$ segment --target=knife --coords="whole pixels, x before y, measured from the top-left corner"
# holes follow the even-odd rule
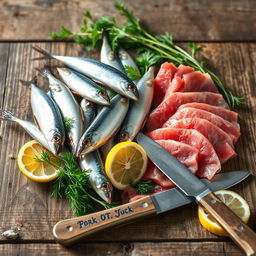
[[[136,201],[121,205],[117,207],[79,217],[59,221],[53,228],[53,234],[56,241],[64,245],[70,245],[84,238],[101,230],[121,224],[128,223],[140,218],[165,212],[170,210],[193,202],[193,199],[187,196],[178,188],[174,188],[154,195],[146,196]],[[250,173],[247,171],[235,171],[231,172],[219,174],[214,177],[211,182],[202,178],[202,182],[207,185],[210,189],[214,191],[230,187],[238,183],[248,177]]]
[[[145,150],[148,156],[163,173],[177,185],[182,190],[184,194],[192,198],[200,205],[206,209],[225,230],[237,245],[249,256],[256,255],[256,234],[250,227],[243,223],[241,219],[231,210],[212,192],[213,190],[188,170],[185,166],[166,150],[150,138],[141,133],[137,134],[137,141]]]

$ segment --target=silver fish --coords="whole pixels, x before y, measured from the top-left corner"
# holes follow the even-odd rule
[[[108,41],[108,37],[106,31],[104,31],[102,35],[103,39],[102,48],[101,46],[100,60],[101,62],[111,66],[115,68],[123,73],[125,73],[125,72],[124,68],[117,55],[111,48],[111,47]]]
[[[89,153],[85,155],[81,155],[79,158],[79,164],[82,170],[89,170],[89,181],[93,188],[102,199],[109,203],[113,202],[112,201],[112,195],[113,189],[112,185],[105,176],[104,173],[104,165],[101,158],[100,154],[98,150]]]
[[[129,53],[124,50],[124,49],[120,47],[117,51],[118,51],[118,55],[121,63],[124,68],[124,70],[126,66],[130,66],[134,68],[139,74],[140,72],[137,65],[136,64],[133,59],[129,54]],[[136,84],[136,81],[133,82]]]
[[[34,47],[32,48],[44,55],[44,57],[36,58],[34,60],[49,58],[53,58],[58,60],[62,62],[66,65],[75,70],[89,77],[101,82],[108,87],[120,94],[131,99],[135,100],[139,100],[139,95],[136,86],[126,75],[114,68],[108,65],[92,59],[86,58],[66,56],[59,56],[51,54],[47,52],[39,47]]]
[[[69,125],[66,127],[66,131],[68,138],[68,143],[70,147],[73,154],[75,154],[78,143],[84,131],[84,117],[81,109],[79,105],[70,90],[62,82],[55,78],[47,68],[42,69],[44,70],[40,70],[41,74],[48,79],[49,83],[50,94],[53,99],[56,103],[59,108],[62,115],[64,122],[64,126],[66,122]]]
[[[4,110],[0,110],[0,120],[11,121],[13,121],[19,124],[31,137],[37,141],[45,148],[54,154],[54,155],[57,154],[55,148],[50,148],[43,134],[37,127],[34,123],[20,119],[15,116],[9,111]],[[54,150],[54,151],[51,150],[55,149]]]
[[[54,102],[51,97],[50,97],[44,92],[36,86],[36,80],[34,79],[31,81],[21,81],[23,85],[30,86],[31,88],[31,104],[34,117],[36,123],[39,128],[43,134],[52,152],[56,152],[56,154],[60,153],[62,149],[65,139],[65,132],[61,115],[60,110],[56,106]]]
[[[81,108],[83,112],[85,121],[85,126],[84,130],[86,130],[90,125],[93,121],[94,120],[97,113],[97,109],[95,104],[85,99],[82,99],[82,101],[80,103]]]
[[[105,174],[104,164],[103,163],[100,155],[98,150],[96,150],[84,155],[81,155],[78,159],[79,164],[82,170],[90,170],[89,174],[89,181],[93,188],[102,199],[109,203],[111,203],[112,199],[112,193],[113,189],[112,185],[106,177]],[[86,125],[88,128],[93,121],[96,115],[96,108],[95,104],[84,99],[83,99],[80,104],[85,116]]]
[[[137,85],[139,92],[141,96],[139,101],[135,102],[135,101],[130,103],[129,109],[127,114],[118,133],[118,141],[131,141],[135,138],[137,134],[143,127],[145,123],[147,117],[150,110],[153,97],[154,88],[153,85],[154,73],[154,69],[155,68],[151,67],[138,82]]]
[[[118,130],[127,112],[129,105],[129,99],[125,98],[120,95],[116,95],[111,101],[111,105],[102,109],[93,122],[85,132],[81,138],[78,146],[76,155],[79,156],[82,154],[85,154],[94,150],[100,147],[105,144],[108,140],[114,136]]]
[[[102,146],[100,148],[101,155],[103,160],[105,161],[109,152],[112,148],[113,147],[117,144],[117,140],[116,136],[114,136]]]
[[[61,68],[57,68],[59,74],[62,79],[70,89],[80,96],[87,99],[88,100],[96,103],[102,105],[110,105],[109,97],[105,91],[105,88],[103,88],[87,77],[73,70],[68,68],[63,67]]]

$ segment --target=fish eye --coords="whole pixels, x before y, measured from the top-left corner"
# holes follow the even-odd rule
[[[83,146],[88,145],[88,146],[91,145],[91,142],[89,138],[85,138],[82,142],[82,144]]]
[[[55,135],[54,137],[53,135],[53,141],[56,143],[60,143],[61,139],[60,137]]]

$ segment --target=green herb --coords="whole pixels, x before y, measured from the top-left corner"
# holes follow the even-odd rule
[[[142,181],[135,184],[133,186],[136,190],[138,194],[142,195],[143,194],[148,194],[152,192],[153,191],[153,187],[152,183],[154,183],[150,180],[146,181]]]
[[[106,210],[110,208],[117,205],[116,203],[109,204],[104,201],[100,199],[89,183],[88,171],[81,171],[77,164],[75,159],[71,153],[67,152],[57,158],[57,164],[51,160],[53,156],[48,151],[43,151],[40,157],[36,157],[36,161],[50,164],[55,168],[59,170],[57,179],[55,180],[53,185],[52,196],[60,198],[67,198],[70,204],[72,210],[75,216],[79,216],[87,214],[95,209],[99,205],[103,206]]]
[[[204,73],[209,73],[215,83],[231,107],[234,107],[242,103],[243,99],[234,95],[230,90],[226,88],[218,77],[211,71],[205,67],[203,63],[194,58],[196,53],[202,50],[202,47],[198,47],[195,43],[190,43],[191,55],[186,51],[174,43],[171,35],[167,33],[163,35],[155,35],[147,29],[140,25],[140,21],[121,2],[116,2],[115,7],[123,17],[127,20],[122,24],[117,23],[115,18],[106,16],[96,19],[94,19],[91,13],[87,12],[84,14],[83,25],[78,33],[71,32],[63,26],[59,34],[53,33],[50,35],[54,38],[66,38],[74,40],[75,42],[84,44],[86,50],[90,50],[100,45],[102,41],[102,30],[107,31],[112,49],[115,50],[120,45],[127,49],[136,49],[139,54],[137,61],[139,67],[142,75],[147,71],[150,66],[162,61],[167,60],[172,62],[176,65],[182,64],[190,66]]]
[[[69,132],[73,126],[74,125],[74,121],[76,121],[72,118],[68,118],[66,117],[64,118],[63,119],[63,123],[66,131]]]
[[[194,59],[196,53],[202,51],[203,50],[203,46],[199,47],[198,46],[196,43],[192,42],[190,42],[189,44],[188,42],[188,47],[189,47],[191,51],[191,55]]]
[[[139,79],[141,76],[139,71],[135,68],[131,66],[126,66],[128,65],[124,66],[126,74],[127,74],[130,79],[134,81],[135,80]]]

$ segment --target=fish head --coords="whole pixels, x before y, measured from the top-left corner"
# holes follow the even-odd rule
[[[136,85],[132,82],[125,81],[121,81],[120,84],[121,88],[123,88],[123,89],[129,97],[130,98],[136,101],[140,100],[139,99],[139,95]]]
[[[99,94],[100,98],[101,96],[102,102],[105,106],[106,105],[110,105],[110,100],[108,95],[106,91],[100,91]]]
[[[119,142],[123,142],[128,141],[130,136],[129,135],[128,131],[123,130],[119,132],[118,136],[118,140]]]
[[[90,148],[92,147],[92,143],[91,139],[87,136],[84,137],[84,139],[83,137],[77,147],[76,153],[76,157],[80,157],[82,154],[86,154],[86,153],[90,152],[89,149]]]
[[[105,181],[101,181],[101,179],[99,179],[96,183],[95,185],[95,189],[99,196],[108,203],[111,203],[112,201],[113,188],[110,182]]]
[[[52,150],[55,154],[56,155],[60,153],[62,149],[63,143],[64,143],[63,136],[57,131],[51,131],[51,133],[50,137],[51,137],[49,145]]]

